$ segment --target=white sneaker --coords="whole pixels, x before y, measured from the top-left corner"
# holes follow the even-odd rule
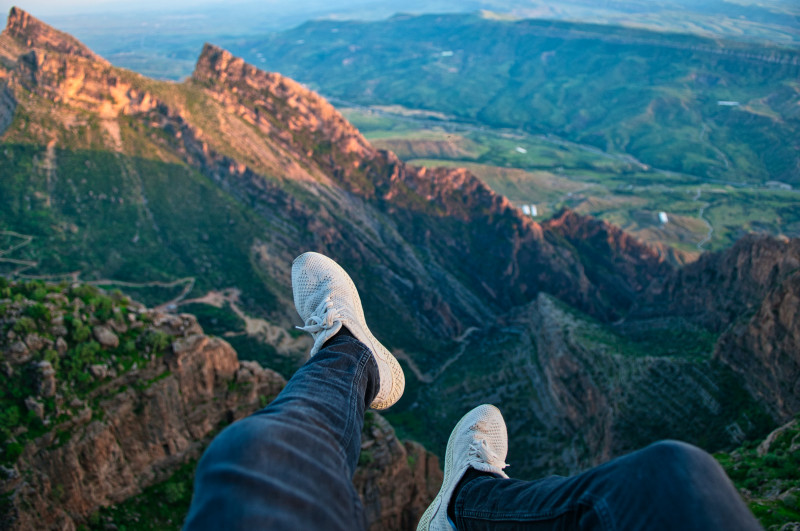
[[[336,262],[319,253],[307,252],[296,258],[292,266],[292,284],[295,306],[306,326],[296,328],[309,332],[315,340],[310,355],[315,355],[326,341],[335,335],[344,326],[359,340],[371,350],[378,366],[380,378],[380,389],[370,407],[377,409],[386,409],[395,403],[403,394],[405,382],[403,371],[396,359],[371,333],[366,325],[359,295],[350,277]]]
[[[508,466],[504,461],[507,455],[508,443],[506,426],[500,411],[493,405],[484,404],[473,409],[460,420],[450,435],[446,451],[443,484],[435,499],[422,516],[417,528],[418,531],[448,531],[452,529],[447,516],[447,509],[457,485],[469,468],[497,474],[505,478],[509,478],[502,470]]]

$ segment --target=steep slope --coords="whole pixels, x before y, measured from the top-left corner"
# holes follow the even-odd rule
[[[36,273],[52,274],[78,270],[82,278],[145,283],[191,276],[195,295],[235,286],[246,295],[246,307],[286,330],[294,319],[289,296],[288,263],[301,251],[314,248],[337,258],[363,287],[368,315],[387,342],[407,350],[421,364],[439,364],[456,346],[453,340],[469,328],[531,299],[543,289],[603,319],[619,318],[621,310],[602,297],[571,249],[549,241],[542,229],[466,171],[455,169],[427,170],[408,167],[390,153],[376,150],[322,98],[280,75],[264,73],[214,46],[205,46],[193,78],[182,85],[157,83],[84,56],[63,53],[56,34],[30,37],[31,19],[15,13],[2,37],[7,49],[33,49],[18,56],[4,74],[18,104],[13,122],[3,136],[4,228],[35,237],[21,257],[37,263]],[[615,269],[613,261],[607,275],[619,286],[627,286],[626,269]],[[644,255],[631,257],[644,271],[660,259]]]
[[[9,283],[0,277],[0,355],[2,363],[0,398],[0,529],[70,528],[87,523],[94,527],[133,525],[136,511],[127,508],[129,498],[144,498],[154,508],[167,503],[173,526],[183,520],[191,494],[191,472],[204,447],[221,428],[265,406],[286,384],[280,375],[253,362],[241,361],[226,341],[205,335],[193,316],[168,314],[152,311],[118,294],[109,295],[87,286],[47,285],[41,282]],[[354,482],[366,508],[369,523],[376,529],[408,529],[414,524],[435,495],[442,477],[437,458],[415,442],[400,442],[386,421],[371,412],[363,430],[362,455]],[[183,475],[188,479],[163,500],[147,496],[158,484],[186,467]],[[168,524],[155,519],[150,524]]]
[[[535,133],[551,133],[613,153],[627,153],[649,166],[702,177],[735,182],[766,182],[772,179],[798,185],[797,141],[800,55],[796,49],[618,27],[546,20],[499,19],[486,14],[399,15],[380,21],[315,20],[283,32],[232,43],[234,52],[306,83],[332,97],[363,105],[398,105],[437,112],[460,121]]]
[[[412,402],[400,411],[389,411],[387,418],[433,450],[443,452],[452,425],[471,407],[487,402],[498,406],[506,418],[510,440],[509,461],[513,477],[532,479],[546,475],[575,473],[660,439],[679,438],[711,450],[729,448],[770,428],[772,419],[744,388],[741,379],[721,362],[711,360],[711,350],[698,357],[667,356],[618,334],[614,329],[571,309],[547,294],[540,294],[536,300],[470,336],[462,353],[443,372],[427,374],[428,385],[410,390]],[[431,417],[435,422],[422,421]]]
[[[800,239],[781,239],[751,235],[743,238],[728,250],[702,255],[699,260],[655,282],[641,294],[623,327],[640,328],[644,326],[700,327],[719,337],[714,348],[714,356],[742,375],[750,391],[767,405],[775,417],[784,421],[796,414],[800,405],[798,331],[800,327],[797,310],[798,306],[800,258]]]
[[[166,476],[188,458],[195,458],[219,428],[257,409],[266,400],[277,395],[286,382],[279,375],[252,362],[239,362],[235,352],[222,339],[206,337],[192,316],[156,313],[117,295],[113,299],[93,288],[79,286],[68,288],[39,283],[9,284],[0,278],[2,376],[2,402],[3,478],[0,487],[4,502],[0,521],[14,529],[73,526],[100,506],[117,503]]]

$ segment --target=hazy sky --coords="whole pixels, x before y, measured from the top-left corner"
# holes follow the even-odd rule
[[[209,6],[231,7],[251,5],[261,10],[277,8],[282,11],[289,9],[297,11],[306,7],[313,8],[326,7],[333,11],[347,6],[386,3],[372,0],[237,0],[156,0],[17,0],[0,0],[0,9],[5,17],[12,6],[16,5],[36,16],[41,17],[90,13],[119,12],[130,12],[145,13],[150,10],[159,12],[172,11],[189,11]]]
[[[115,0],[19,0],[15,1],[7,0],[0,0],[0,8],[5,15],[15,5],[37,16],[75,14],[91,12],[130,11],[143,11],[149,9],[163,10],[166,5],[171,9],[182,9],[202,5],[223,3],[218,0],[171,0],[167,2],[155,0],[127,0],[123,1]],[[229,0],[226,4],[242,4],[242,0]],[[263,3],[275,3],[267,1]]]

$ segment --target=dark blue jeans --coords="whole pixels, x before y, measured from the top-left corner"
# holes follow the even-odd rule
[[[351,336],[340,333],[328,341],[322,349],[297,371],[277,398],[264,409],[231,425],[216,437],[204,454],[197,467],[191,508],[184,525],[185,529],[227,530],[356,530],[366,528],[362,505],[352,482],[360,451],[362,427],[366,408],[377,394],[379,381],[377,364],[368,348]]]
[[[191,508],[185,523],[185,529],[364,530],[364,512],[351,480],[358,461],[364,412],[378,391],[378,369],[369,349],[352,337],[341,333],[333,338],[293,376],[276,400],[262,410],[229,426],[212,442],[198,465]],[[479,476],[463,486],[454,501],[458,529],[665,529],[761,529],[718,464],[704,451],[683,443],[664,441],[569,478],[551,477],[532,482]]]

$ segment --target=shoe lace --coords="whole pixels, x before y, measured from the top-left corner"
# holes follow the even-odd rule
[[[474,439],[470,444],[468,452],[470,458],[497,468],[501,470],[509,466],[509,465],[499,458],[499,457],[489,446],[486,440],[482,438],[478,439]]]
[[[305,321],[305,326],[295,328],[311,333],[313,337],[317,334],[333,327],[333,324],[338,320],[342,320],[338,310],[334,309],[333,301],[328,297],[320,302],[320,303],[311,315]]]

